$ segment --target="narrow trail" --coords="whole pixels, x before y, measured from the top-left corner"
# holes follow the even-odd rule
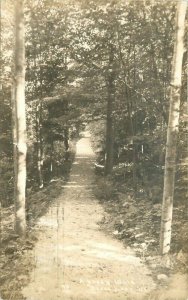
[[[100,230],[99,223],[103,215],[103,209],[95,198],[92,193],[93,178],[93,166],[94,154],[90,145],[90,139],[86,136],[77,143],[77,152],[75,161],[72,168],[69,181],[63,188],[62,194],[50,208],[46,215],[41,218],[39,222],[40,229],[39,238],[34,249],[34,253],[36,265],[31,275],[31,282],[21,291],[27,300],[66,300],[73,299],[83,300],[87,299],[94,300],[139,299],[155,288],[155,284],[152,279],[150,272],[142,263],[132,250],[124,248],[121,242],[114,239]]]

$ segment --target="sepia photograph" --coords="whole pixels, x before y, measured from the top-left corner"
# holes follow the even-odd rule
[[[0,0],[0,300],[188,300],[188,0]]]

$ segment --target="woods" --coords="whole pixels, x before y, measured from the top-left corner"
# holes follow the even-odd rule
[[[35,220],[35,216],[31,215],[32,199],[51,188],[52,184],[61,180],[67,180],[75,154],[75,144],[86,131],[90,131],[95,160],[92,165],[96,186],[93,192],[96,197],[107,205],[113,202],[113,210],[118,212],[114,220],[118,237],[131,245],[140,244],[152,249],[148,256],[157,255],[165,257],[169,255],[187,254],[187,219],[188,213],[187,164],[187,126],[188,122],[187,81],[187,1],[154,1],[102,1],[16,0],[6,0],[1,2],[1,44],[0,107],[1,111],[0,128],[0,141],[1,145],[0,160],[0,203],[2,208],[1,225],[1,240],[5,240],[14,233],[18,239],[26,240],[31,229],[30,220]],[[148,214],[146,222],[148,227],[156,226],[149,241],[137,238],[136,227],[142,228],[140,236],[146,234],[143,207]],[[133,224],[130,213],[130,220],[126,215],[130,207],[134,210],[134,204],[137,210],[135,218],[142,219],[139,224]],[[5,225],[4,211],[11,213],[14,209],[14,221]],[[134,225],[131,236],[125,231]],[[125,204],[120,204],[122,197]]]

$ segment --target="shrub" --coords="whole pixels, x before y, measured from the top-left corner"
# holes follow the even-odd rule
[[[108,178],[101,178],[101,177],[97,179],[97,183],[95,189],[94,188],[94,193],[97,198],[101,200],[107,200],[107,201],[113,198],[114,194],[115,191],[113,182]]]

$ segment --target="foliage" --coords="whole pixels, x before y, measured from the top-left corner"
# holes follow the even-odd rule
[[[138,200],[142,193],[153,203],[160,202],[162,197],[165,144],[165,139],[168,120],[170,78],[174,38],[176,1],[126,1],[121,0],[113,1],[71,1],[45,0],[29,0],[25,2],[26,48],[26,86],[28,153],[27,161],[28,177],[28,190],[38,188],[38,163],[39,159],[38,150],[40,145],[42,152],[42,171],[45,183],[57,176],[58,170],[65,168],[65,158],[67,154],[66,141],[68,132],[68,142],[79,136],[79,132],[89,123],[92,136],[93,147],[98,157],[102,155],[104,161],[106,150],[106,121],[108,94],[108,77],[113,74],[115,86],[115,99],[113,104],[114,144],[114,165],[112,176],[115,182],[120,182],[122,186],[130,186]],[[2,71],[1,81],[2,85],[0,108],[2,113],[0,123],[1,155],[0,153],[2,181],[0,193],[3,206],[12,203],[13,193],[12,183],[13,171],[12,153],[13,149],[11,129],[11,95],[14,33],[13,28],[13,0],[7,0],[3,2],[2,27],[2,55],[1,59]],[[178,164],[176,198],[176,203],[187,204],[187,67],[186,52],[183,64],[183,80],[181,102],[180,131],[178,149]],[[100,177],[101,185],[100,189],[96,191],[100,198],[108,199],[113,193],[113,189],[107,180]],[[109,53],[112,48],[114,56],[113,63],[109,64]],[[50,172],[52,162],[54,167],[54,174],[47,176]],[[41,110],[39,119],[38,110],[39,106]]]
[[[112,198],[115,192],[112,180],[109,179],[111,178],[99,178],[97,181],[97,185],[94,191],[95,196],[99,199],[102,200],[107,200],[107,201]]]

